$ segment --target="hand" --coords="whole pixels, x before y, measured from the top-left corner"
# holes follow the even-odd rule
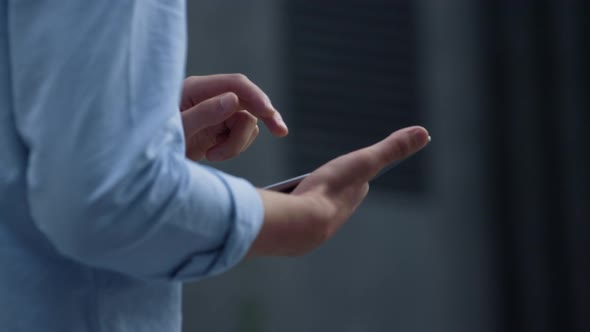
[[[223,74],[221,75],[199,76],[188,77],[184,82],[181,105],[182,119],[186,143],[186,153],[188,158],[197,161],[205,157],[210,161],[222,161],[236,156],[249,147],[258,135],[259,129],[257,122],[259,118],[263,121],[273,135],[280,137],[287,135],[288,130],[279,113],[272,105],[266,94],[257,86],[241,74]]]
[[[350,153],[337,158],[320,167],[301,182],[291,194],[287,194],[264,190],[259,190],[265,208],[264,223],[260,232],[250,249],[249,255],[276,256],[293,256],[305,254],[328,240],[353,213],[367,194],[369,189],[368,183],[381,169],[394,162],[403,159],[425,147],[429,140],[429,133],[423,127],[409,127],[395,132],[383,140],[371,146]]]

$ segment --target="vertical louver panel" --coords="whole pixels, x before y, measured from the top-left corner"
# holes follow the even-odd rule
[[[288,60],[291,80],[290,85],[293,110],[291,118],[291,126],[296,128],[298,134],[294,141],[294,151],[292,162],[295,172],[305,172],[338,155],[371,143],[382,138],[395,129],[424,121],[419,112],[417,90],[416,46],[415,15],[412,1],[307,1],[289,1],[287,8],[289,21],[287,38]],[[423,157],[418,155],[374,183],[384,189],[418,192],[424,189],[423,170]]]

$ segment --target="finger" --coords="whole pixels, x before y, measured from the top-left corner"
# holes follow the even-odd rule
[[[240,106],[238,98],[234,93],[229,92],[221,95],[210,98],[181,113],[183,126],[186,137],[190,137],[193,134],[205,128],[213,126],[222,123],[229,118],[236,112],[240,110]]]
[[[237,95],[242,105],[251,113],[263,121],[273,135],[281,137],[287,135],[288,131],[287,127],[280,114],[272,105],[267,95],[255,84],[245,76],[240,74],[222,74],[196,77],[190,77],[185,80],[183,95],[188,97],[187,101],[182,104],[194,105],[203,100],[227,92],[232,92]]]
[[[259,128],[257,124],[255,127],[254,127],[249,140],[248,142],[242,150],[242,152],[249,148],[250,146],[254,141],[258,135],[259,133]]]
[[[339,177],[343,179],[356,179],[360,182],[369,182],[382,169],[390,164],[408,157],[426,146],[429,141],[429,135],[425,128],[416,126],[402,129],[395,132],[383,140],[373,145],[350,153],[334,160],[328,164],[332,172],[337,172]]]
[[[369,150],[373,150],[380,162],[377,166],[377,170],[372,170],[376,173],[383,168],[396,161],[404,159],[417,152],[427,145],[430,137],[428,132],[425,128],[418,126],[414,126],[398,130],[383,140],[369,147]]]
[[[236,113],[226,122],[229,129],[229,133],[226,140],[208,150],[206,155],[208,160],[213,161],[222,161],[231,158],[240,154],[248,143],[256,126],[257,118],[253,116],[246,111],[241,111]]]

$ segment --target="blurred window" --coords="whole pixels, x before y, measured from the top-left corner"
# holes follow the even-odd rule
[[[289,87],[293,108],[290,119],[292,131],[297,130],[291,163],[295,173],[307,172],[336,156],[379,140],[395,130],[408,125],[423,123],[418,100],[416,33],[415,9],[412,1],[373,0],[363,1],[305,1],[289,1],[286,6],[288,22],[286,43],[290,82]],[[418,154],[375,182],[374,185],[386,190],[420,192],[425,189],[423,156]]]

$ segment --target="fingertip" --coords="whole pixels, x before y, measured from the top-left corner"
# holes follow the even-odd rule
[[[276,132],[275,136],[278,137],[284,137],[288,135],[289,133],[289,129],[285,126],[281,126],[283,127],[279,127],[279,128]]]
[[[424,127],[418,126],[412,126],[397,130],[385,139],[373,145],[373,148],[375,148],[380,156],[383,163],[380,167],[383,167],[395,161],[404,159],[425,147],[428,143],[429,132]]]
[[[286,137],[289,133],[288,129],[285,127],[286,128],[282,128],[276,131],[275,130],[274,136],[279,138]]]
[[[271,129],[272,134],[277,137],[283,137],[288,135],[289,131],[289,130],[281,115],[278,111],[274,110],[274,114],[271,120],[271,124],[269,129]]]
[[[419,126],[416,126],[408,128],[408,133],[411,137],[411,139],[413,143],[416,148],[421,148],[423,147],[430,142],[430,136],[428,132],[424,127]]]
[[[281,115],[278,111],[274,110],[273,120],[279,125],[283,127],[287,128],[287,127]]]
[[[235,93],[231,92],[226,92],[228,93],[223,94],[220,99],[220,105],[224,112],[232,112],[237,110],[238,108],[239,103],[239,99],[237,95]]]

